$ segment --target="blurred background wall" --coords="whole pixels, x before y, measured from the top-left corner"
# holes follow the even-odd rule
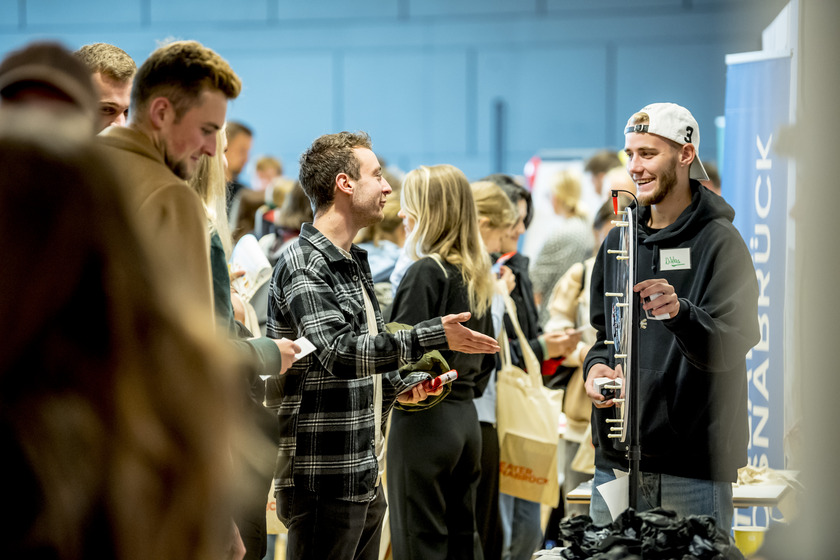
[[[420,164],[450,163],[462,168],[471,179],[493,171],[521,174],[527,159],[543,149],[580,150],[623,146],[622,128],[628,116],[648,102],[671,101],[690,107],[702,129],[701,158],[716,160],[715,117],[724,114],[725,54],[761,50],[761,32],[786,4],[785,0],[354,0],[70,0],[0,0],[0,56],[36,38],[56,38],[72,49],[91,42],[107,42],[122,47],[140,64],[159,42],[168,38],[197,39],[226,57],[244,81],[243,94],[229,107],[229,118],[242,121],[256,131],[251,162],[260,154],[280,155],[292,177],[297,173],[297,157],[315,137],[324,133],[363,129],[372,135],[375,150],[391,164],[406,171]]]

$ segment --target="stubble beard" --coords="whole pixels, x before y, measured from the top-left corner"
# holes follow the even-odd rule
[[[356,223],[361,224],[361,227],[366,227],[380,223],[384,218],[384,213],[377,199],[376,208],[374,209],[369,209],[356,207],[353,212]]]
[[[172,158],[168,152],[164,152],[164,161],[168,168],[178,177],[186,181],[192,177],[194,170],[189,169],[187,162],[182,160],[181,161],[177,161]]]
[[[677,159],[676,156],[672,159],[672,165],[667,169],[660,172],[657,176],[656,181],[657,185],[655,190],[645,197],[643,195],[638,197],[639,204],[642,206],[651,206],[662,203],[667,197],[673,189],[676,184],[676,173]]]

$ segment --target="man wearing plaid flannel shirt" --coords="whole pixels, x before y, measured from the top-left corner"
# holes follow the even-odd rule
[[[275,475],[278,518],[288,527],[287,559],[378,559],[381,528],[386,505],[381,486],[384,458],[383,429],[394,401],[417,402],[431,395],[417,384],[426,374],[412,373],[402,379],[396,370],[401,366],[418,360],[429,350],[446,348],[467,353],[494,353],[499,349],[496,340],[460,325],[469,318],[469,313],[454,314],[420,323],[410,330],[387,333],[376,301],[366,252],[351,243],[359,229],[382,220],[386,197],[391,193],[366,133],[341,133],[322,136],[300,157],[300,182],[314,208],[314,222],[303,226],[300,237],[280,257],[271,280],[267,332],[270,337],[296,339],[304,335],[315,347],[315,351],[295,362],[286,374],[266,380],[266,405],[277,410],[281,433]]]

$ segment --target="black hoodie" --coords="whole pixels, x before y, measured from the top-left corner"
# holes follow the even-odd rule
[[[733,224],[734,210],[720,197],[691,180],[692,202],[672,225],[657,231],[646,228],[651,208],[638,208],[638,282],[652,278],[664,278],[674,287],[681,305],[677,316],[663,321],[647,320],[647,328],[634,331],[639,337],[639,362],[641,393],[641,471],[693,478],[735,482],[738,468],[746,464],[748,437],[746,354],[760,339],[757,315],[758,286],[749,250]],[[593,267],[591,321],[598,333],[597,342],[585,359],[584,372],[600,362],[615,368],[614,347],[603,344],[611,328],[613,297],[605,298],[603,293],[623,291],[616,281],[618,269],[625,266],[606,250],[619,248],[619,228],[612,230],[602,246]],[[628,469],[624,451],[606,436],[610,431],[605,419],[614,416],[614,408],[593,409],[592,428],[597,467]],[[667,269],[661,250],[689,248],[690,268]]]

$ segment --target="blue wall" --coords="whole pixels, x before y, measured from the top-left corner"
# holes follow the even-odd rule
[[[759,50],[761,32],[784,5],[786,0],[353,0],[73,0],[0,0],[0,56],[36,38],[57,38],[73,50],[86,43],[103,41],[122,47],[140,64],[162,39],[197,39],[225,57],[244,81],[243,94],[229,106],[229,118],[244,121],[256,130],[252,159],[263,152],[282,157],[290,174],[296,174],[298,156],[320,133],[362,129],[372,134],[375,151],[406,171],[420,164],[453,163],[473,178],[499,169],[520,175],[525,161],[542,149],[591,149],[623,146],[622,127],[627,117],[649,101],[673,101],[691,108],[702,129],[701,158],[715,159],[714,117],[724,114],[725,53]],[[497,106],[502,108],[503,121],[495,120]],[[495,151],[500,129],[502,152]]]

